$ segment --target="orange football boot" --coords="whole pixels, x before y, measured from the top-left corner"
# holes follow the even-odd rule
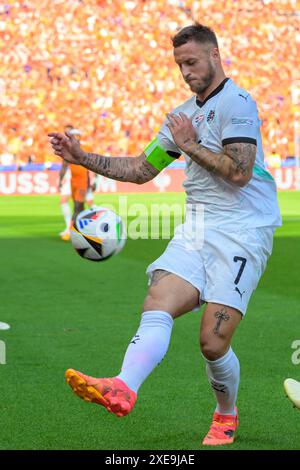
[[[62,232],[61,231],[60,236],[61,240],[65,241],[69,241],[70,239],[70,231],[68,230],[66,230]]]
[[[238,413],[236,408],[236,415],[222,415],[217,412],[214,412],[212,425],[209,430],[202,443],[204,445],[213,445],[211,446],[220,445],[224,445],[233,443],[234,439],[234,433],[239,423],[238,420]]]
[[[96,378],[88,376],[78,371],[72,369],[68,369],[65,374],[66,380],[73,390],[74,393],[87,402],[92,402],[104,406],[108,411],[113,413],[120,417],[126,416],[132,409],[138,396],[121,380],[115,377],[111,378]]]

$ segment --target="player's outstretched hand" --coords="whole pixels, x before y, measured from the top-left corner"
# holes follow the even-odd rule
[[[54,154],[59,156],[69,163],[77,164],[81,164],[83,156],[85,155],[85,152],[81,149],[80,144],[76,138],[68,132],[64,133],[66,134],[52,132],[47,135],[51,138],[50,141]]]

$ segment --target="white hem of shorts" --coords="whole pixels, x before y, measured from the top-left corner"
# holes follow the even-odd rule
[[[150,274],[157,270],[162,270],[170,273],[176,275],[182,279],[186,281],[195,287],[198,291],[200,293],[199,289],[188,279],[181,274],[173,270],[167,269],[163,267],[156,267],[155,265],[155,269],[151,270],[149,274],[147,270],[146,273],[149,277],[149,279],[151,279]]]
[[[241,306],[233,305],[235,304],[230,304],[227,302],[226,302],[219,300],[214,299],[206,300],[202,299],[201,298],[202,302],[209,303],[214,303],[226,306],[232,308],[233,308],[239,311],[242,315],[243,317],[246,313],[246,311],[242,311],[240,307]]]

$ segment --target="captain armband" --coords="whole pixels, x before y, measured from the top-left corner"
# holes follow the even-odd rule
[[[160,171],[161,171],[180,156],[180,154],[172,151],[166,151],[160,144],[157,138],[156,138],[145,148],[144,152],[146,156],[146,161],[155,168]]]

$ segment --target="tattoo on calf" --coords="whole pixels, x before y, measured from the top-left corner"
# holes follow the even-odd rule
[[[230,315],[227,312],[227,311],[226,307],[222,307],[221,311],[214,312],[216,313],[214,315],[217,320],[216,324],[213,330],[214,334],[219,335],[220,335],[220,329],[222,320],[223,321],[227,321],[230,319]]]

